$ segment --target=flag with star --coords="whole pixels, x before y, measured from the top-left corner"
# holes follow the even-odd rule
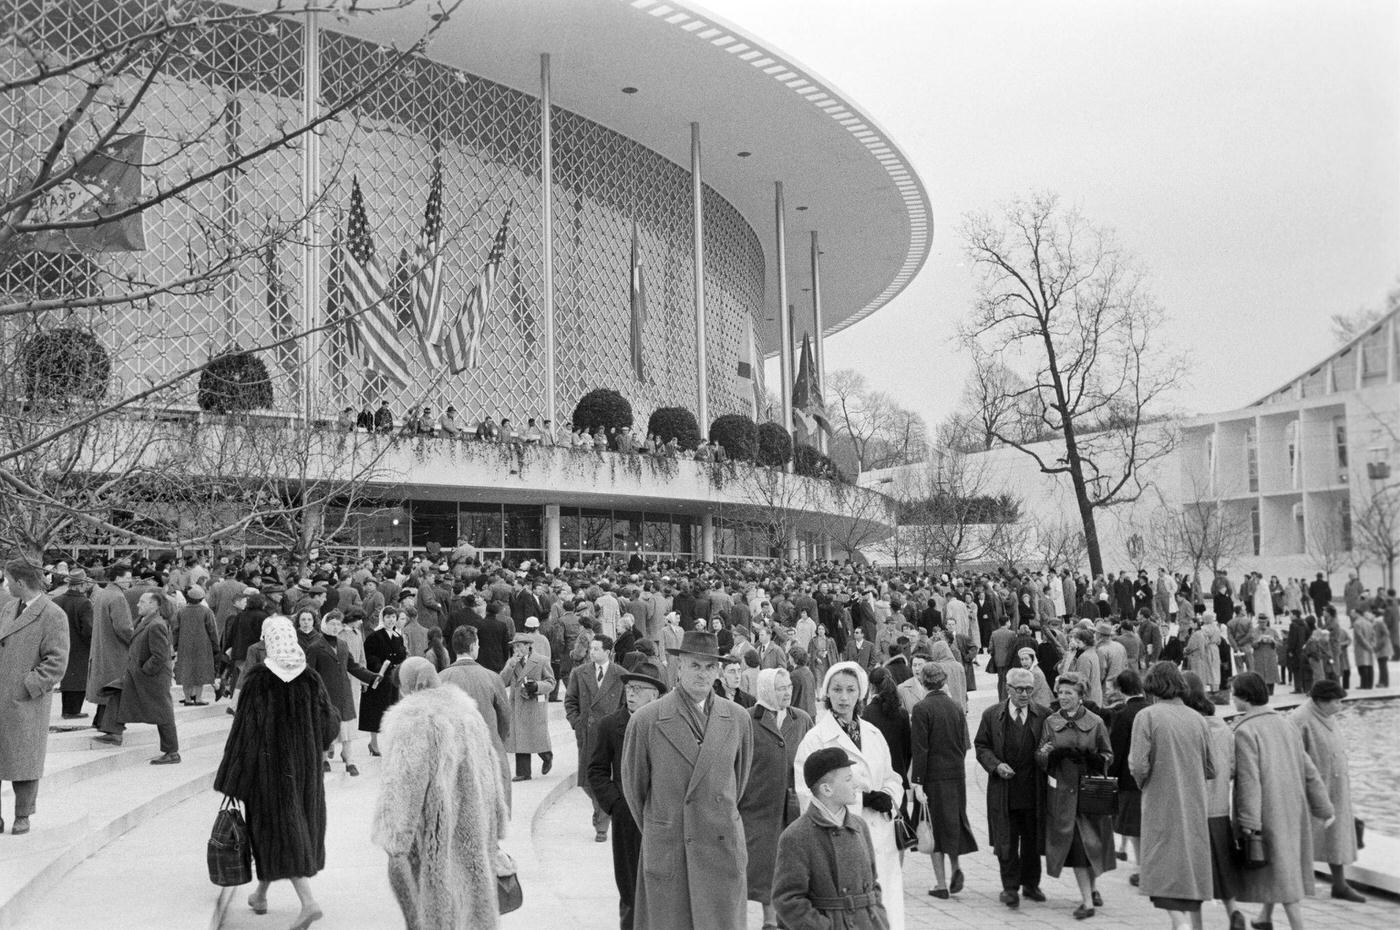
[[[444,349],[449,370],[454,374],[476,367],[479,360],[480,342],[486,326],[486,315],[496,283],[500,264],[504,256],[512,207],[508,207],[490,250],[479,281],[471,290],[453,325],[447,329]]]
[[[386,274],[376,255],[370,232],[361,188],[356,177],[352,182],[352,192],[346,231],[346,254],[343,268],[346,304],[356,332],[356,339],[367,367],[403,388],[410,383],[405,353],[398,337],[398,322],[393,308],[386,298],[389,286]]]
[[[414,260],[414,270],[412,300],[412,316],[425,359],[433,372],[442,366],[443,361],[439,345],[443,335],[442,287],[443,281],[441,256],[442,246],[442,166],[440,157],[434,159],[433,174],[426,205],[424,221]]]
[[[142,202],[145,131],[115,139],[103,149],[87,155],[68,178],[43,195],[25,219],[24,226],[41,227],[71,222],[88,223],[122,211]],[[146,250],[143,216],[140,212],[122,218],[74,228],[41,228],[34,235],[32,247],[39,252],[117,252]]]

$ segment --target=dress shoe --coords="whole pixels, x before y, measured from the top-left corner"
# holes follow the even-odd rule
[[[1339,889],[1334,887],[1331,892],[1331,898],[1356,903],[1366,903],[1366,898],[1357,892],[1349,884]]]
[[[552,754],[544,758],[541,769],[542,776],[549,774],[552,768],[553,759]]]
[[[380,750],[373,746],[368,749],[372,757],[377,757],[382,756]]]
[[[87,718],[89,715],[85,713],[79,713],[75,714],[62,714],[62,719],[68,720],[81,719]]]
[[[323,760],[323,773],[331,773],[331,763],[327,760]]]
[[[230,708],[226,708],[226,714],[230,716],[234,716],[236,712],[233,707],[228,707]]]
[[[1023,896],[1028,899],[1035,902],[1042,903],[1047,900],[1043,892],[1037,887],[1033,887],[1027,886],[1022,889]]]
[[[1009,908],[1018,908],[1020,901],[1019,895],[1014,891],[1009,891],[1003,890],[999,896],[999,900]]]
[[[1074,910],[1073,915],[1074,919],[1079,920],[1083,920],[1095,916],[1095,907],[1085,907],[1081,905]]]
[[[177,764],[181,762],[181,757],[178,752],[169,752],[151,760],[149,764],[156,765],[160,765]]]
[[[1103,900],[1099,892],[1095,890],[1091,894],[1092,903],[1095,908],[1103,906]]]
[[[532,776],[528,775],[517,775],[512,778],[512,782],[522,782],[527,781],[532,779]]]
[[[1140,873],[1136,873],[1131,874],[1129,878],[1129,883],[1134,887],[1139,887],[1140,883]]]
[[[964,884],[964,875],[962,869],[956,869],[953,874],[949,885],[949,889],[950,894],[958,894],[963,890]]]
[[[114,746],[121,746],[123,742],[123,736],[116,734],[105,734],[98,736],[92,738],[94,742],[102,743]]]
[[[931,896],[942,900],[946,900],[950,898],[950,894],[948,890],[944,888],[935,888],[937,889],[932,889],[927,893]]]
[[[352,763],[346,763],[346,773],[351,776],[357,776],[360,774],[358,768]]]
[[[255,894],[251,894],[248,899],[249,906],[256,915],[265,915],[267,912],[267,906],[266,897],[260,898]]]
[[[1264,920],[1254,920],[1250,922],[1250,927],[1256,930],[1273,930],[1273,926],[1272,921]]]
[[[1246,930],[1246,919],[1242,911],[1236,910],[1230,914],[1230,930]]]
[[[11,830],[11,835],[18,835],[27,834],[30,830],[30,820],[28,816],[16,817]]]
[[[1115,854],[1118,861],[1127,861],[1127,852],[1120,851]]]
[[[595,834],[595,843],[602,843],[607,842],[608,837],[606,831],[597,831]]]

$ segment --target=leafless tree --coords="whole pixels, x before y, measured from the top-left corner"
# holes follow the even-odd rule
[[[990,450],[999,442],[998,435],[1013,436],[1019,441],[1030,442],[1043,438],[1024,383],[1018,374],[995,358],[977,360],[965,383],[958,411],[940,431],[944,447],[951,445],[964,450]]]
[[[1369,327],[1400,307],[1400,280],[1389,290],[1381,307],[1361,307],[1351,313],[1336,313],[1330,317],[1333,339],[1338,347],[1344,346],[1365,333]]]
[[[1306,552],[1312,557],[1328,579],[1343,565],[1347,553],[1350,547],[1346,538],[1345,525],[1339,504],[1334,503],[1329,506],[1310,509],[1304,535]]]
[[[1167,565],[1190,565],[1192,578],[1197,577],[1204,566],[1217,571],[1235,561],[1250,549],[1252,533],[1248,518],[1222,500],[1209,498],[1198,479],[1193,476],[1187,501],[1178,505],[1169,504],[1157,492],[1157,503],[1146,535],[1147,545],[1161,563]]]
[[[978,456],[968,454],[940,441],[939,450],[925,466],[905,469],[896,481],[895,497],[900,507],[900,530],[920,565],[952,572],[961,564],[988,560],[994,540],[1004,524],[1020,519],[1020,502],[1004,489],[992,487],[986,466]]]
[[[1071,522],[1062,519],[1038,521],[1035,526],[1035,547],[1042,558],[1047,571],[1068,567],[1076,570],[1082,566],[1087,552],[1085,535],[1080,527]]]
[[[824,398],[835,435],[831,444],[831,456],[844,471],[851,474],[922,461],[928,453],[928,427],[919,415],[901,406],[886,393],[872,389],[864,375],[851,369],[839,369],[829,373]]]
[[[1090,226],[1075,210],[1062,209],[1053,195],[1043,195],[1009,204],[999,216],[969,215],[964,227],[967,254],[981,275],[975,308],[959,334],[979,365],[1004,365],[1019,376],[1001,393],[1006,403],[1025,404],[1035,414],[1040,433],[1056,435],[1059,444],[1039,448],[999,427],[993,437],[1031,457],[1043,474],[1068,477],[1074,493],[1092,574],[1103,571],[1095,517],[1098,509],[1136,500],[1145,490],[1144,468],[1171,451],[1174,435],[1160,424],[1167,395],[1184,374],[1183,359],[1165,347],[1166,328],[1163,311],[1146,291],[1141,273],[1104,230]]]

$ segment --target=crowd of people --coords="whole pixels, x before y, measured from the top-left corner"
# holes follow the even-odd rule
[[[28,831],[43,768],[52,691],[60,691],[64,721],[81,721],[92,703],[100,741],[119,744],[129,723],[156,725],[162,765],[180,763],[173,688],[192,706],[229,698],[233,723],[215,788],[245,805],[259,881],[248,906],[263,913],[270,882],[290,878],[301,901],[297,928],[321,917],[308,881],[325,865],[325,773],[337,762],[353,777],[360,733],[382,766],[382,792],[371,832],[388,856],[391,884],[409,926],[495,926],[494,877],[511,869],[498,844],[509,818],[511,785],[553,768],[548,704],[559,701],[576,740],[579,785],[591,800],[594,840],[611,843],[622,928],[744,927],[746,900],[762,905],[765,926],[904,927],[904,859],[929,854],[935,899],[956,900],[978,843],[968,817],[967,753],[986,771],[987,844],[997,858],[1006,908],[1047,901],[1040,876],[1074,875],[1074,917],[1087,920],[1104,904],[1098,877],[1126,861],[1134,883],[1180,927],[1200,927],[1203,902],[1222,900],[1233,930],[1245,924],[1241,903],[1260,903],[1255,930],[1271,930],[1275,904],[1298,930],[1316,859],[1331,866],[1333,898],[1361,900],[1345,876],[1358,848],[1345,753],[1335,722],[1353,661],[1363,688],[1387,684],[1399,617],[1394,591],[1372,593],[1350,579],[1341,607],[1314,587],[1292,607],[1295,580],[1276,586],[1253,574],[1237,587],[1223,571],[1209,582],[1125,572],[1094,579],[1070,571],[945,574],[838,564],[610,562],[564,565],[483,563],[466,539],[430,557],[339,558],[294,566],[282,560],[196,557],[83,566],[6,564],[7,602],[0,606],[0,778],[16,783],[13,833]],[[1290,682],[1309,699],[1286,717],[1268,706],[1273,685]],[[968,725],[979,670],[996,674],[996,698]],[[1228,699],[1241,715],[1232,726],[1221,720]]]

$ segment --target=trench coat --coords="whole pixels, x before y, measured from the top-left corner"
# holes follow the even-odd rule
[[[781,727],[777,725],[775,712],[756,705],[749,712],[753,719],[753,760],[748,788],[740,799],[739,810],[744,826],[748,856],[747,878],[748,900],[770,904],[779,836],[800,814],[795,785],[793,764],[800,742],[813,725],[812,717],[799,708],[789,707]]]
[[[1005,734],[1008,703],[1003,701],[989,707],[983,712],[973,744],[976,760],[987,773],[987,818],[989,843],[999,856],[1011,846],[1014,836],[1011,825],[1010,807],[1013,782],[994,775],[996,767],[1003,762],[1006,754]],[[1046,706],[1033,702],[1026,707],[1026,724],[1036,747],[1042,742],[1045,722],[1050,712]],[[1035,811],[1047,812],[1047,781],[1041,768],[1035,764],[1032,771],[1035,799]],[[1046,816],[1038,816],[1035,852],[1044,853]]]
[[[1324,821],[1334,813],[1325,785],[1307,754],[1299,730],[1278,713],[1267,707],[1255,707],[1246,712],[1235,726],[1235,774],[1234,807],[1237,827],[1262,832],[1270,853],[1267,867],[1241,871],[1238,900],[1251,903],[1295,903],[1314,891],[1312,816]]]
[[[87,596],[70,590],[52,600],[68,617],[69,639],[70,643],[66,669],[59,687],[63,692],[80,692],[86,690],[93,625],[92,603]]]
[[[510,692],[511,719],[510,728],[504,742],[505,752],[519,754],[546,753],[552,750],[548,729],[548,712],[547,697],[555,689],[555,680],[548,659],[537,654],[529,654],[523,662],[512,656],[500,674],[502,683]],[[525,692],[524,684],[526,680],[538,682],[536,697],[529,697]],[[580,765],[587,766],[588,758],[580,757]]]
[[[1052,877],[1058,877],[1068,856],[1075,832],[1079,833],[1093,876],[1116,868],[1111,815],[1079,816],[1077,809],[1079,776],[1086,773],[1086,767],[1078,761],[1065,759],[1051,766],[1048,756],[1053,749],[1071,749],[1088,750],[1099,757],[1101,764],[1098,774],[1106,773],[1112,760],[1108,731],[1101,718],[1081,707],[1081,714],[1072,721],[1058,711],[1046,719],[1043,738],[1037,753],[1037,762],[1056,783],[1050,790],[1046,812],[1046,872]]]
[[[66,614],[45,595],[36,596],[17,617],[19,601],[0,593],[0,781],[27,781],[41,778],[44,770],[53,687],[63,678],[69,652],[69,629]]]
[[[216,676],[216,657],[220,651],[217,624],[213,611],[201,602],[184,606],[175,615],[170,625],[173,648],[176,652],[175,675],[176,683],[183,686],[193,686],[211,684]]]
[[[861,791],[883,791],[890,795],[897,810],[904,791],[901,775],[893,770],[888,747],[879,730],[867,721],[860,721],[861,747],[857,748],[830,712],[822,714],[801,742],[793,765],[799,801],[804,810],[811,804],[811,795],[802,776],[802,769],[807,757],[817,749],[834,746],[842,748],[855,763],[853,768],[857,789]],[[863,807],[859,801],[848,808],[849,814],[861,816],[868,827],[875,856],[876,878],[880,884],[889,927],[893,930],[904,930],[904,897],[901,862],[895,841],[893,823],[888,816]]]
[[[697,742],[681,703],[688,698],[679,688],[640,708],[628,724],[623,747],[622,782],[627,805],[642,832],[642,861],[635,900],[634,925],[652,930],[742,930],[746,925],[745,886],[747,863],[746,840],[737,805],[749,782],[753,753],[752,720],[740,706],[720,697],[707,698],[710,707],[702,741]]]
[[[1323,827],[1321,821],[1313,822],[1313,851],[1316,862],[1345,865],[1357,861],[1357,852],[1346,745],[1335,720],[1322,715],[1312,700],[1308,699],[1288,715],[1289,721],[1299,728],[1305,750],[1327,790],[1336,818],[1329,827]]]
[[[1217,775],[1206,718],[1177,699],[1145,706],[1134,715],[1127,767],[1142,792],[1142,825],[1140,839],[1140,889],[1148,896],[1204,901],[1213,898],[1210,832],[1208,825],[1208,781]]]
[[[172,677],[172,652],[170,627],[164,619],[157,614],[137,627],[128,651],[127,664],[119,683],[121,698],[117,723],[142,723],[175,725],[175,716],[171,697]]]
[[[122,676],[127,664],[127,653],[135,632],[134,622],[126,599],[121,590],[114,585],[99,586],[92,595],[93,613],[93,632],[90,651],[86,701],[104,706],[109,699],[101,690]]]
[[[809,810],[784,832],[780,840],[772,897],[781,925],[796,930],[886,930],[889,926],[886,909],[879,901],[883,896],[875,871],[875,852],[865,820],[848,813],[842,826],[833,825]],[[876,902],[836,908],[824,907],[824,903],[873,894]]]

